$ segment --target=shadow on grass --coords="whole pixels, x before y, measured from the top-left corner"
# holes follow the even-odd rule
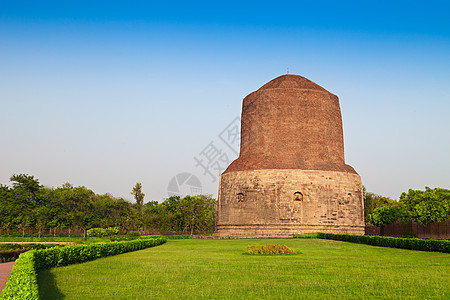
[[[46,269],[48,270],[42,270],[38,272],[37,277],[39,293],[39,297],[44,300],[47,299],[52,299],[56,300],[65,299],[65,295],[57,288],[54,275],[52,274],[50,269]]]

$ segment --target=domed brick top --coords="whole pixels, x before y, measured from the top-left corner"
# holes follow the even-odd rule
[[[296,75],[282,75],[272,80],[261,87],[259,91],[267,89],[296,89],[317,90],[327,92],[324,88],[311,81],[304,77]]]
[[[356,173],[352,167],[345,164],[342,123],[338,97],[311,81],[303,77],[295,75],[284,75],[274,79],[246,97],[243,102],[241,122],[241,144],[240,155],[224,172],[264,169],[293,169],[338,171]]]

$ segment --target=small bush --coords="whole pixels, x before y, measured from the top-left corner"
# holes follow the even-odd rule
[[[87,236],[90,237],[105,237],[117,235],[119,232],[119,228],[117,227],[111,227],[107,228],[94,228],[87,230]]]
[[[296,252],[285,245],[277,244],[268,244],[264,245],[252,245],[247,247],[246,254],[250,254],[254,255],[259,254],[274,255],[295,254]]]

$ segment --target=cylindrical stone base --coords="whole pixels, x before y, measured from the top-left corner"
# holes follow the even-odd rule
[[[218,218],[217,233],[223,237],[291,237],[295,233],[327,232],[332,233],[364,234],[364,224],[362,188],[361,180],[358,174],[345,172],[287,169],[271,169],[269,170],[257,170],[229,172],[222,175],[219,189]]]

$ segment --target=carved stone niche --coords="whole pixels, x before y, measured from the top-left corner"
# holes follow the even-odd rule
[[[303,201],[303,194],[301,192],[297,191],[293,194],[293,197],[294,201]]]
[[[242,193],[238,193],[236,196],[237,202],[243,202],[244,200],[244,194]]]

